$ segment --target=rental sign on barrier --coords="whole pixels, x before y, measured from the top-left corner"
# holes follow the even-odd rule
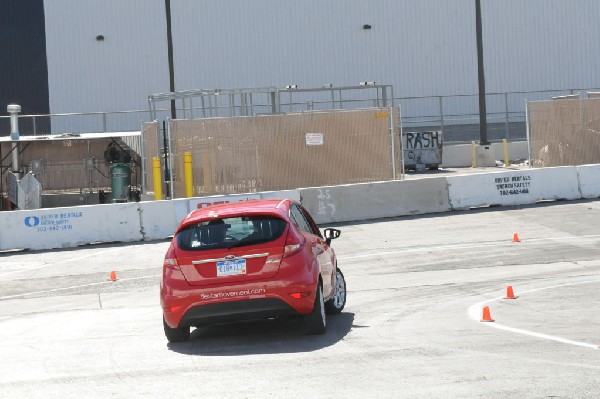
[[[556,168],[531,169],[480,174],[455,176],[447,177],[450,204],[453,210],[468,209],[474,207],[497,205],[507,206],[511,205],[530,204],[544,200],[556,200],[560,199],[571,200],[581,198],[578,182],[577,168],[573,167],[558,167]]]
[[[90,206],[81,206],[69,208],[58,208],[5,212],[1,212],[0,250],[15,249],[44,249],[72,247],[93,242],[134,241],[142,240],[138,207],[136,203],[128,204],[110,204]]]

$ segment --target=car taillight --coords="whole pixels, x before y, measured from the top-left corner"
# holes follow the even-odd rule
[[[163,264],[164,268],[179,269],[178,261],[177,260],[174,253],[174,249],[172,245],[171,245],[168,250],[165,256]]]
[[[290,256],[300,251],[304,244],[304,240],[302,236],[298,233],[290,226],[288,232],[286,239],[283,256],[285,257]]]
[[[179,269],[179,265],[178,264],[177,259],[171,258],[165,258],[164,261],[164,267],[169,268],[175,269]]]

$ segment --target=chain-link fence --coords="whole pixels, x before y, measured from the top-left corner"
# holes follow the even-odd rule
[[[400,176],[400,157],[398,133],[394,127],[398,125],[399,111],[394,107],[346,111],[320,111],[290,114],[172,121],[170,132],[160,132],[160,125],[156,123],[144,125],[143,132],[145,163],[145,171],[152,171],[152,157],[163,156],[161,180],[173,182],[173,198],[184,197],[183,161],[185,152],[192,153],[193,196],[220,194],[243,193],[319,186],[390,180]],[[164,173],[165,159],[163,150],[165,141],[171,142],[166,163],[170,173]],[[154,191],[153,178],[146,174],[146,191]],[[172,136],[166,140],[164,134]]]
[[[528,114],[530,149],[531,162],[532,166],[540,167],[578,165],[596,163],[600,163],[600,98],[589,98],[587,99],[560,99],[549,101],[528,103]]]
[[[25,176],[29,172],[33,173],[43,188],[43,194],[55,194],[78,193],[82,194],[97,193],[102,190],[110,193],[111,185],[111,166],[106,159],[107,148],[116,145],[121,147],[119,151],[125,153],[127,144],[119,137],[97,137],[87,139],[82,136],[65,137],[55,136],[56,137],[37,140],[28,139],[19,141],[18,149],[19,153],[19,164],[21,176]],[[11,167],[6,163],[11,160],[12,142],[3,140],[0,144],[0,157],[3,161],[0,176],[0,195],[5,197],[7,189],[6,180]],[[140,168],[137,155],[132,152],[132,159],[130,185],[136,188],[140,183]]]

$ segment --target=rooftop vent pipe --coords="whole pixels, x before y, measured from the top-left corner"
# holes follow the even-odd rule
[[[7,107],[7,111],[10,115],[11,132],[10,137],[13,141],[12,146],[12,167],[13,173],[18,174],[19,172],[19,166],[18,147],[17,149],[19,139],[18,118],[18,113],[21,112],[21,106],[16,104],[9,104]]]

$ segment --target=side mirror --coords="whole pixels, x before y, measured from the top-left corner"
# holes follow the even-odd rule
[[[341,231],[337,229],[331,228],[325,228],[323,232],[326,239],[326,243],[329,245],[331,244],[331,240],[338,238],[341,234]]]

